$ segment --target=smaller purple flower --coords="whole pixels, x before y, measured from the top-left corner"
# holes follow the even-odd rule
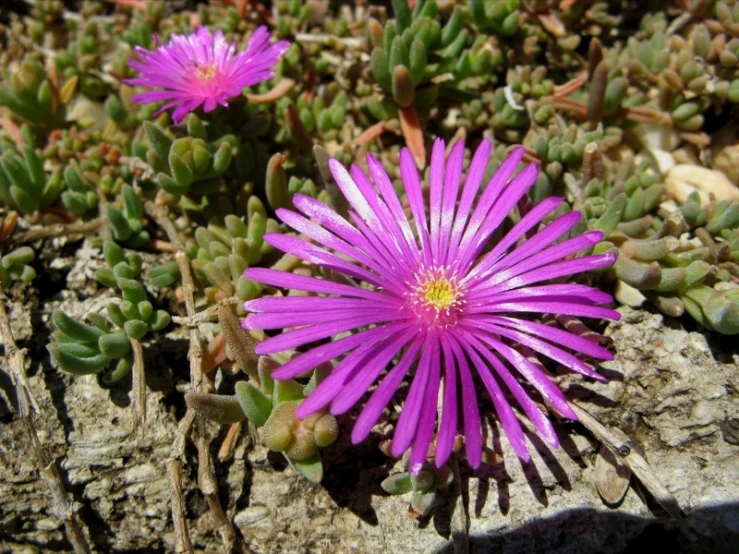
[[[127,84],[145,87],[158,87],[164,90],[154,90],[135,95],[132,100],[140,104],[166,101],[157,114],[175,106],[172,116],[175,123],[179,124],[188,113],[202,106],[205,112],[211,112],[217,105],[228,106],[228,99],[241,95],[242,89],[275,76],[273,68],[291,45],[286,41],[281,41],[269,46],[270,34],[263,25],[254,32],[245,51],[235,54],[236,42],[228,43],[219,28],[213,35],[207,27],[199,27],[194,34],[186,35],[173,34],[170,43],[161,45],[153,52],[139,46],[134,49],[137,59],[128,60],[129,66],[140,73],[138,77],[124,80]]]

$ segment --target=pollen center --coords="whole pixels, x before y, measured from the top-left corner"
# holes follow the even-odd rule
[[[215,64],[204,64],[197,67],[196,76],[198,80],[203,81],[210,81],[214,79],[217,73]]]
[[[453,283],[444,277],[440,277],[442,278],[429,280],[423,287],[422,293],[423,299],[429,306],[439,310],[443,310],[448,308],[454,304],[457,296],[457,292]]]
[[[418,276],[408,295],[408,305],[420,323],[427,327],[445,328],[456,323],[464,303],[463,292],[455,277],[447,275],[444,270],[434,269],[425,271]]]

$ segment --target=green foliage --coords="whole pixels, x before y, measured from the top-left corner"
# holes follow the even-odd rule
[[[53,313],[53,321],[56,329],[52,336],[52,341],[47,347],[53,361],[60,369],[76,375],[97,374],[107,370],[103,378],[104,382],[111,383],[121,379],[130,371],[132,364],[129,337],[119,330],[113,330],[108,320],[98,314],[91,314],[92,325],[78,322],[61,311]]]
[[[5,106],[21,119],[36,127],[43,128],[52,128],[60,126],[64,120],[66,111],[64,104],[59,102],[55,95],[53,87],[41,65],[34,57],[29,55],[24,58],[17,70],[12,72],[5,70],[3,74],[4,85],[0,87],[0,104]]]
[[[98,203],[98,197],[92,186],[83,175],[79,164],[73,159],[68,166],[64,169],[63,177],[68,189],[61,194],[61,200],[64,207],[73,214],[80,216],[84,215],[89,211],[95,208]]]
[[[0,147],[0,200],[6,205],[25,214],[29,214],[51,206],[60,194],[63,188],[60,170],[56,169],[49,174],[44,170],[43,161],[34,147],[29,144],[24,144],[19,150],[14,147]]]
[[[101,53],[110,47],[104,43],[106,37],[97,22],[90,22],[82,27],[75,39],[70,42],[66,49],[58,52],[54,60],[54,64],[64,78],[69,80],[73,78],[77,80],[79,91],[90,99],[99,99],[106,95],[109,87],[101,78]]]
[[[384,491],[392,495],[404,495],[412,492],[410,507],[411,516],[415,518],[429,515],[434,509],[438,491],[448,486],[453,479],[453,475],[448,465],[444,465],[440,468],[436,468],[432,463],[426,462],[418,471],[411,473],[409,469],[409,455],[405,455],[403,459],[404,471],[390,475],[380,484]]]
[[[254,298],[261,290],[261,286],[246,278],[243,273],[246,268],[259,262],[264,254],[271,251],[271,247],[263,241],[263,236],[268,227],[269,221],[263,204],[255,195],[249,199],[246,221],[234,215],[226,216],[222,225],[213,223],[196,229],[193,241],[188,242],[186,246],[195,274],[205,283],[205,295],[211,302],[236,295],[244,301]]]
[[[518,32],[521,26],[521,19],[520,4],[519,0],[470,0],[469,7],[473,25],[480,31],[488,34],[509,36]]]
[[[156,180],[160,187],[171,194],[182,195],[191,192],[207,193],[216,191],[221,183],[220,179],[232,165],[237,175],[245,177],[251,174],[254,162],[254,155],[248,143],[244,143],[234,135],[226,135],[214,141],[207,141],[204,128],[195,115],[191,114],[187,120],[187,127],[192,136],[173,139],[162,129],[154,123],[146,122],[143,125],[150,148],[146,149],[136,147],[141,155],[157,173]]]
[[[142,339],[149,331],[159,331],[168,325],[171,318],[165,310],[155,310],[146,293],[145,289],[136,278],[141,269],[141,257],[137,254],[126,254],[121,247],[111,241],[107,241],[104,245],[104,256],[108,266],[97,271],[96,277],[102,284],[111,288],[117,288],[122,296],[122,302],[108,304],[107,309],[108,318],[118,327],[124,330],[127,335],[134,339]]]
[[[36,271],[28,264],[35,259],[35,252],[31,247],[23,246],[12,250],[0,258],[0,287],[4,288],[8,288],[13,281],[18,280],[25,282],[31,282],[36,276]]]
[[[292,379],[276,381],[272,379],[271,373],[277,366],[266,357],[260,357],[258,367],[258,372],[254,380],[236,382],[235,395],[221,395],[192,392],[186,394],[186,403],[198,413],[220,423],[231,423],[240,421],[246,418],[262,429],[265,442],[270,449],[284,454],[289,463],[311,481],[320,483],[323,473],[319,449],[333,443],[338,436],[338,425],[334,417],[322,410],[299,421],[295,416],[295,411],[304,399],[328,373],[330,367],[322,367],[314,371],[312,379],[304,386]]]
[[[283,98],[278,105],[278,117],[285,118],[286,126],[278,130],[275,140],[279,143],[286,143],[290,139],[297,143],[304,151],[309,152],[313,142],[311,137],[316,135],[325,140],[332,140],[337,138],[339,129],[345,124],[348,104],[348,96],[346,90],[330,90],[336,87],[327,87],[326,93],[309,101],[306,94],[301,94],[294,103],[289,97]],[[294,113],[287,112],[294,109]]]
[[[482,47],[482,41],[473,46],[473,38],[464,26],[464,15],[461,6],[456,6],[443,27],[438,20],[438,7],[435,0],[419,0],[411,12],[406,0],[395,0],[393,3],[395,18],[384,25],[373,19],[368,24],[370,41],[373,47],[370,64],[375,81],[387,92],[391,94],[398,106],[405,107],[415,104],[425,104],[429,95],[424,89],[437,89],[432,79],[449,73],[455,81],[488,73],[502,61],[499,53],[488,47]]]
[[[121,196],[122,209],[111,203],[105,205],[106,213],[113,237],[115,241],[133,248],[141,247],[150,241],[150,235],[144,228],[143,211],[141,201],[132,187],[126,183],[121,188]]]

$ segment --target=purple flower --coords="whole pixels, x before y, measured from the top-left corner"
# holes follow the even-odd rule
[[[170,43],[160,46],[153,52],[137,46],[134,51],[138,59],[129,60],[129,65],[140,73],[139,77],[124,80],[128,84],[146,87],[159,87],[164,90],[150,91],[135,95],[132,99],[139,104],[167,101],[156,114],[176,106],[172,116],[175,123],[180,123],[186,114],[202,106],[206,112],[211,112],[219,104],[227,108],[229,98],[239,96],[244,88],[268,79],[274,76],[273,68],[289,47],[288,41],[281,41],[269,46],[269,33],[263,25],[254,32],[245,51],[235,54],[236,43],[227,43],[222,32],[218,29],[213,35],[207,27],[200,27],[191,35],[172,35]]]
[[[413,377],[393,436],[392,453],[398,457],[411,447],[410,470],[418,471],[425,459],[439,420],[435,452],[437,467],[449,458],[457,431],[460,404],[468,461],[476,468],[482,460],[482,433],[474,373],[488,391],[500,422],[517,456],[530,460],[522,428],[507,398],[513,397],[546,441],[556,447],[559,441],[552,424],[519,382],[525,380],[563,416],[577,419],[561,391],[541,368],[518,350],[523,346],[593,379],[604,379],[576,355],[611,360],[613,354],[594,342],[571,332],[536,322],[536,314],[551,313],[582,317],[619,319],[618,312],[598,305],[612,302],[611,296],[583,284],[544,284],[550,280],[610,265],[616,259],[612,253],[571,257],[603,239],[599,230],[565,238],[581,217],[576,211],[555,218],[537,231],[544,218],[553,213],[564,199],[551,197],[532,208],[495,244],[490,239],[535,181],[538,171],[533,163],[511,178],[525,151],[520,147],[512,151],[480,194],[480,186],[491,154],[491,143],[484,140],[475,153],[462,187],[464,143],[455,143],[446,162],[444,141],[436,140],[431,157],[428,212],[412,156],[406,148],[400,154],[400,169],[413,223],[409,221],[388,176],[376,158],[367,155],[370,178],[355,165],[349,172],[336,160],[329,161],[332,174],[353,209],[350,223],[316,199],[297,194],[292,201],[300,214],[286,209],[277,210],[279,218],[303,237],[269,233],[264,239],[276,248],[343,275],[345,279],[335,281],[259,268],[246,269],[246,277],[272,286],[316,293],[322,296],[265,297],[244,303],[251,315],[244,320],[245,329],[293,328],[258,344],[257,353],[264,355],[301,347],[352,330],[347,336],[307,348],[274,372],[275,379],[293,378],[329,360],[340,358],[332,372],[301,405],[295,415],[302,418],[330,404],[331,414],[344,414],[380,379],[352,429],[352,442],[364,441],[407,374]]]

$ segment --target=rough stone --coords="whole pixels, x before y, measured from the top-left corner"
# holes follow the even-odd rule
[[[737,435],[739,372],[730,340],[703,331],[682,329],[680,322],[645,311],[622,307],[623,319],[607,328],[618,356],[602,366],[610,381],[598,384],[568,375],[560,380],[569,397],[577,400],[604,424],[620,428],[642,447],[654,471],[680,503],[687,517],[673,522],[635,481],[618,507],[606,508],[596,491],[594,466],[598,443],[576,422],[559,422],[561,448],[553,451],[529,429],[532,463],[521,464],[491,418],[487,439],[503,461],[474,473],[460,461],[462,503],[453,496],[454,486],[442,491],[433,517],[418,521],[408,517],[409,497],[392,497],[383,493],[379,483],[390,473],[401,469],[378,450],[386,425],[362,444],[352,448],[347,439],[352,413],[341,419],[341,440],[324,450],[325,482],[316,486],[299,477],[283,459],[240,435],[232,458],[215,464],[222,504],[247,544],[257,553],[364,553],[369,552],[452,553],[462,531],[452,507],[465,503],[470,516],[469,552],[620,552],[656,541],[671,552],[726,552],[739,541],[739,450]],[[49,340],[51,312],[62,307],[77,316],[96,304],[95,289],[81,288],[10,305],[14,333],[30,356],[29,382],[40,409],[36,422],[44,448],[56,460],[97,552],[172,552],[174,539],[165,464],[177,423],[185,412],[181,394],[188,384],[185,335],[178,330],[146,344],[148,426],[144,437],[131,438],[130,379],[106,390],[93,376],[71,377],[50,366],[44,347]],[[0,425],[0,551],[25,552],[70,551],[62,527],[55,517],[46,483],[38,476],[21,422],[13,415],[15,398],[3,358],[0,379],[7,405]],[[196,450],[188,445],[183,477],[188,523],[197,551],[219,552],[223,547],[206,503],[196,487]],[[214,456],[226,429],[210,424]],[[85,272],[80,256],[72,263],[72,272]]]

